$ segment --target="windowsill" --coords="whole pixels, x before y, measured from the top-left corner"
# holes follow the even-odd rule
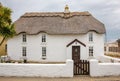
[[[46,58],[46,56],[42,56],[42,60],[45,60]]]
[[[89,41],[89,43],[94,43],[94,41]]]
[[[95,57],[93,56],[89,56],[88,59],[95,59]]]

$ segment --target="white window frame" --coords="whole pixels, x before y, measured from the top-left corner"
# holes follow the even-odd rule
[[[89,35],[89,42],[93,42],[93,32],[90,32]]]
[[[42,59],[46,59],[46,54],[47,50],[46,47],[42,47]]]
[[[46,42],[46,34],[42,34],[42,41],[43,43]]]
[[[27,56],[27,47],[23,46],[22,49],[22,56]]]
[[[27,37],[26,33],[23,33],[22,36],[22,40],[23,42],[27,42]]]
[[[94,56],[94,47],[93,46],[89,46],[89,56]]]

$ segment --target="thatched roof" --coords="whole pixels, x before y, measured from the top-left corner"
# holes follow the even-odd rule
[[[89,12],[72,12],[68,13],[62,12],[42,12],[38,13],[34,12],[35,13],[26,13],[22,16],[15,22],[15,25],[16,29],[15,27],[17,34],[18,34],[22,32],[26,32],[28,34],[37,34],[41,32],[45,32],[49,34],[82,34],[86,33],[90,31],[94,31],[101,34],[105,33],[105,29],[104,24],[103,24],[92,16]]]

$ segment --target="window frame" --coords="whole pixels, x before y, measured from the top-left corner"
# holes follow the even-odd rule
[[[46,53],[47,51],[46,47],[42,47],[42,58],[45,58],[46,57]]]
[[[93,46],[89,46],[89,56],[94,56],[94,47]]]
[[[27,37],[26,33],[23,33],[22,36],[22,40],[23,42],[27,42]]]
[[[22,56],[27,56],[27,47],[23,46],[25,47],[22,47]]]
[[[42,34],[42,39],[41,39],[43,43],[46,42],[46,34]]]
[[[93,32],[90,32],[89,35],[89,42],[93,42]]]

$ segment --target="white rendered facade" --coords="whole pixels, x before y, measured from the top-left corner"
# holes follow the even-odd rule
[[[92,31],[85,34],[73,35],[50,35],[46,33],[40,33],[36,35],[26,35],[26,42],[23,42],[23,37],[22,33],[8,40],[7,44],[8,48],[8,54],[11,58],[13,60],[20,60],[23,54],[22,49],[22,47],[26,47],[26,56],[28,61],[36,61],[43,62],[41,61],[50,62],[65,62],[67,58],[68,59],[72,59],[72,46],[80,46],[80,59],[85,59],[85,60],[89,58],[89,47],[92,46],[93,48],[93,57],[96,58],[96,57],[104,55],[104,34],[99,34],[93,31]],[[67,45],[75,39],[79,40],[81,42],[87,46],[84,46],[78,42],[74,42],[69,46],[67,48]],[[46,56],[44,58],[46,59],[43,59],[42,52],[42,47],[46,47]],[[89,41],[89,34],[92,33],[93,33],[93,42]],[[46,35],[46,42],[42,42],[42,36],[43,34]]]

